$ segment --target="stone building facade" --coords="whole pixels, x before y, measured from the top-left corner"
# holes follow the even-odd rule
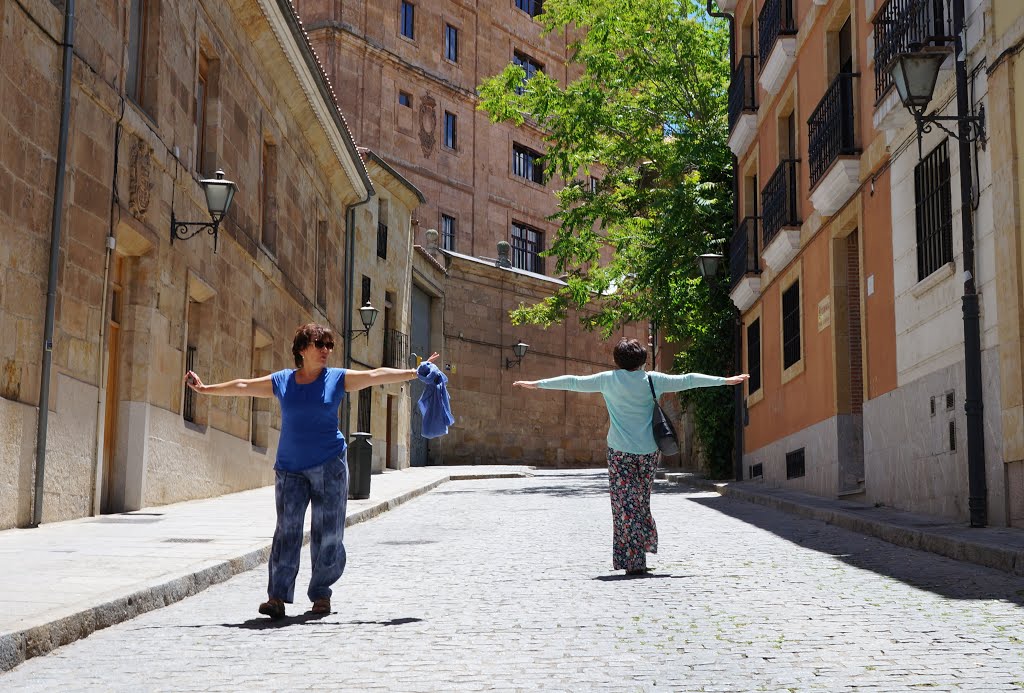
[[[377,238],[374,186],[290,3],[280,0],[201,2],[190,0],[80,4],[75,19],[66,173],[57,261],[56,304],[42,496],[33,498],[39,397],[61,99],[63,6],[46,0],[0,1],[0,12],[0,312],[0,528],[30,523],[35,500],[45,522],[220,494],[270,483],[279,416],[272,400],[192,397],[183,386],[183,371],[190,366],[209,383],[291,367],[290,339],[297,324],[315,319],[345,333],[345,248],[350,215],[361,239]],[[412,190],[380,168],[381,190],[397,231],[387,252],[404,264],[380,273],[375,263],[354,262],[355,271],[398,293],[406,290],[411,264],[410,220],[418,199]],[[199,180],[222,168],[239,188],[216,242],[206,233],[171,242],[171,221],[209,218]],[[397,329],[405,328],[401,311],[392,318]]]

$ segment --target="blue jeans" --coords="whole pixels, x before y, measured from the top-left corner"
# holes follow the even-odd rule
[[[268,596],[292,604],[303,539],[303,528],[307,505],[312,505],[310,550],[312,566],[312,573],[307,593],[310,600],[332,597],[331,587],[342,575],[346,562],[346,553],[343,543],[349,481],[346,453],[319,466],[297,472],[276,471],[275,492],[277,520],[269,562]]]

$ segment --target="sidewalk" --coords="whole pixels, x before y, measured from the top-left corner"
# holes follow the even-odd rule
[[[691,473],[666,471],[658,471],[657,476],[671,483],[690,485],[735,499],[767,506],[789,513],[818,520],[863,534],[873,536],[903,547],[922,550],[1024,576],[1024,529],[1003,527],[970,528],[967,522],[952,522],[947,518],[923,515],[849,501],[830,499],[783,489],[769,487],[757,482],[714,482]]]
[[[40,655],[104,628],[187,597],[267,561],[275,524],[273,486],[218,497],[151,508],[133,512],[42,525],[34,529],[13,529],[0,532],[0,671],[8,671],[28,658]],[[531,475],[526,466],[465,466],[461,467],[419,467],[373,475],[370,499],[348,501],[347,526],[370,519],[451,480]]]

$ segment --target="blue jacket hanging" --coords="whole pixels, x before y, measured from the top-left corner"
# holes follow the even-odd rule
[[[417,369],[417,378],[425,384],[425,388],[418,402],[418,406],[422,419],[422,428],[421,435],[425,438],[434,438],[447,434],[449,426],[455,422],[451,412],[449,395],[446,388],[447,376],[431,362],[423,361]]]

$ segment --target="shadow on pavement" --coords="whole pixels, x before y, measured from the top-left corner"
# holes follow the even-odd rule
[[[388,627],[420,622],[424,619],[411,617],[396,618],[384,621],[350,621],[346,622],[324,621],[331,614],[315,614],[307,612],[301,615],[293,616],[287,616],[281,619],[273,620],[265,617],[250,619],[240,623],[228,623],[216,624],[222,627],[252,630],[264,630],[311,624],[320,625],[375,625]],[[206,626],[196,625],[188,627],[198,628]],[[314,623],[322,620],[323,623]]]
[[[861,534],[816,520],[794,516],[779,510],[768,509],[762,506],[725,498],[716,494],[712,497],[694,497],[689,500],[746,523],[768,531],[794,544],[823,553],[854,567],[898,580],[910,586],[954,599],[1000,600],[1024,607],[1024,579],[995,569],[960,561],[929,552],[891,544],[879,538]],[[936,562],[944,562],[943,569],[936,571]]]
[[[634,575],[618,574],[598,576],[591,579],[601,581],[643,580],[650,579],[684,579],[690,577],[685,575],[675,575],[664,573],[647,573],[639,575]]]
[[[445,494],[471,494],[490,493],[496,495],[538,495],[543,494],[558,497],[582,497],[606,494],[608,490],[607,471],[601,470],[590,473],[575,473],[564,476],[565,482],[555,481],[559,478],[556,473],[547,474],[542,477],[532,477],[523,484],[504,488],[483,490],[472,486],[461,489],[454,487],[435,490],[434,493]],[[541,479],[550,480],[554,483],[533,483]]]

